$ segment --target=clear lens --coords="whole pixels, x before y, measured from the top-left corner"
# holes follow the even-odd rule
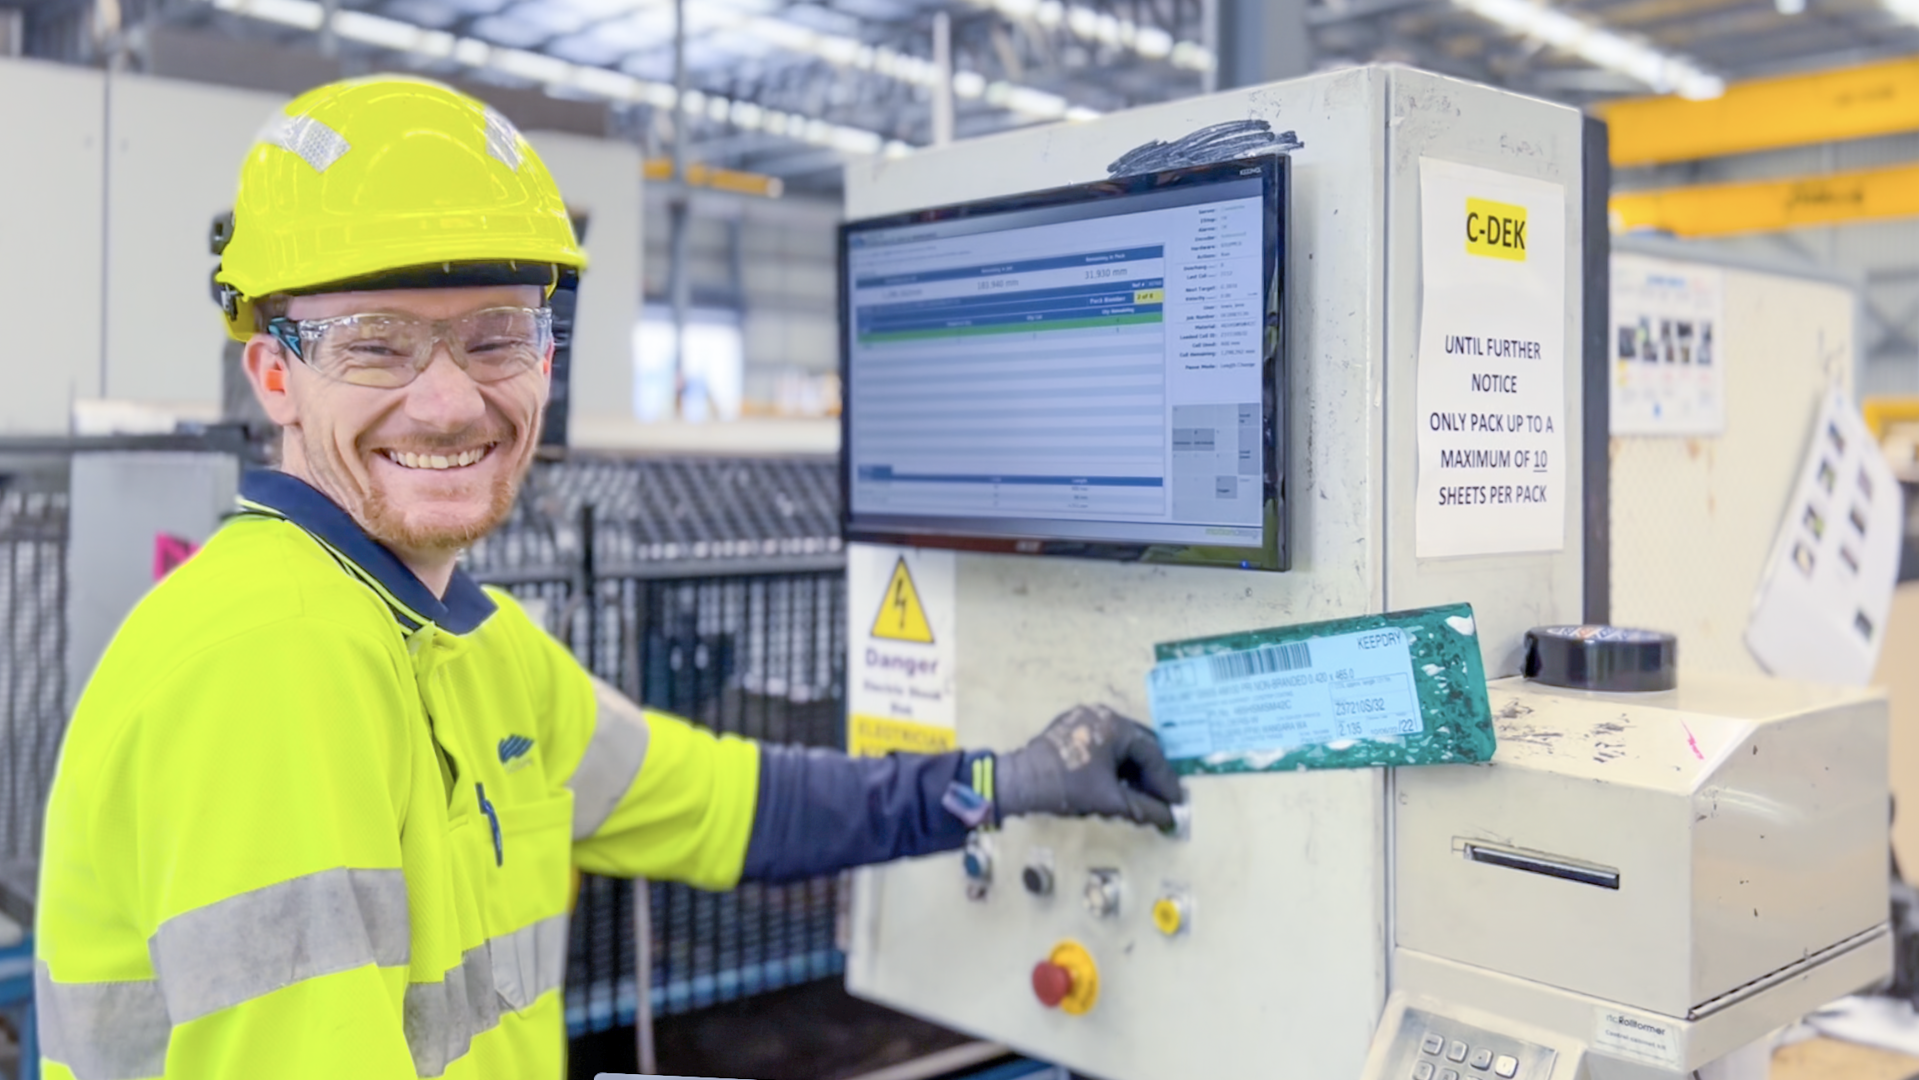
[[[455,320],[427,321],[404,315],[362,314],[302,322],[300,328],[308,362],[322,374],[352,384],[386,389],[408,385],[430,363],[440,342],[445,341],[452,359],[479,383],[497,382],[525,373],[540,364],[551,341],[551,313],[549,309],[495,308],[472,313]]]

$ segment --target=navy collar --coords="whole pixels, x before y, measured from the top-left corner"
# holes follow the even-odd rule
[[[392,610],[395,617],[410,634],[428,622],[455,634],[467,634],[478,628],[497,609],[495,604],[463,569],[455,568],[444,599],[438,598],[395,554],[371,537],[345,511],[314,487],[282,471],[250,471],[241,480],[239,500],[242,512],[277,517],[295,524],[319,541],[347,570],[374,590]]]

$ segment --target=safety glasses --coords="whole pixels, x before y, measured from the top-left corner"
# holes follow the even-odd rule
[[[365,313],[310,320],[270,319],[266,331],[320,375],[349,384],[377,388],[398,388],[410,384],[431,362],[439,344],[444,342],[452,360],[477,382],[490,383],[509,379],[539,367],[553,341],[551,308],[496,307],[445,320],[426,320],[402,314]]]

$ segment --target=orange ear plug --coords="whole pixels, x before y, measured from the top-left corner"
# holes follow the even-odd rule
[[[263,373],[263,382],[266,389],[272,392],[285,392],[285,370],[281,368],[268,368]]]

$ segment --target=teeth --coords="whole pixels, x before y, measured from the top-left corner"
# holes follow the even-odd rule
[[[421,455],[408,452],[388,450],[382,452],[392,461],[407,468],[437,470],[467,466],[478,462],[488,454],[490,446],[458,453],[450,457],[445,455]]]

